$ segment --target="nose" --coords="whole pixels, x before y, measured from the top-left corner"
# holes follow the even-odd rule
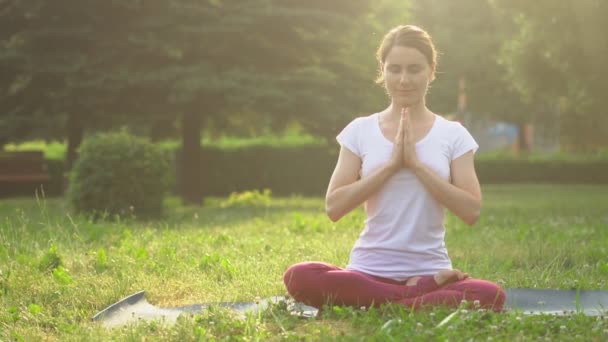
[[[402,72],[400,78],[399,82],[403,85],[408,84],[410,80],[409,79],[409,74],[408,76],[407,72]]]

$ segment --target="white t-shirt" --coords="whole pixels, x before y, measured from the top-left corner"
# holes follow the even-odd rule
[[[401,281],[413,276],[435,274],[439,270],[452,268],[444,241],[445,233],[444,221],[445,215],[445,207],[437,202],[413,173],[407,169],[403,169],[391,177],[378,192],[367,199],[365,209],[367,216],[364,229],[352,249],[347,269],[356,270],[369,274]],[[460,123],[447,120],[437,114],[433,125],[428,134],[415,144],[418,159],[445,180],[450,180],[450,162],[470,151],[476,151],[478,146],[471,134]],[[339,143],[361,158],[362,164],[360,172],[362,178],[366,177],[376,169],[389,161],[393,148],[393,142],[388,140],[380,130],[379,113],[357,118],[347,125],[337,137]]]

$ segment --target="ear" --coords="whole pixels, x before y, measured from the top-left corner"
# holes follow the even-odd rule
[[[385,84],[386,79],[385,78],[385,73],[384,71],[385,63],[381,63],[380,62],[379,67],[378,75],[375,81],[378,84]]]

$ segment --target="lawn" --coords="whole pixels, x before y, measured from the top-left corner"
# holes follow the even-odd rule
[[[145,289],[148,300],[155,305],[174,306],[217,301],[248,301],[286,293],[282,283],[282,273],[290,264],[305,260],[321,260],[340,265],[346,265],[349,251],[362,227],[363,213],[359,209],[335,224],[324,216],[322,198],[281,198],[251,193],[229,198],[209,198],[203,207],[184,207],[174,198],[167,198],[165,218],[161,221],[143,222],[129,218],[94,221],[71,213],[62,199],[22,199],[0,200],[0,340],[93,340],[108,341],[237,339],[242,340],[415,340],[530,340],[608,340],[608,318],[575,315],[570,317],[524,316],[516,312],[497,314],[468,310],[441,328],[436,325],[452,311],[444,309],[415,313],[394,304],[364,311],[341,308],[328,309],[321,318],[303,319],[292,317],[281,306],[243,318],[221,309],[214,309],[195,316],[184,317],[172,326],[145,322],[117,329],[106,329],[89,320],[95,313],[128,294]],[[447,244],[455,267],[468,271],[472,276],[496,281],[508,288],[608,289],[608,186],[494,185],[484,187],[484,206],[481,219],[474,227],[468,227],[449,214],[447,221]]]

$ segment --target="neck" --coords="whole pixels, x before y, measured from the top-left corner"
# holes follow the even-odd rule
[[[418,122],[423,121],[428,118],[428,116],[432,113],[427,109],[424,100],[414,105],[407,107],[410,117],[413,122]],[[401,113],[403,107],[393,102],[389,106],[385,111],[387,116],[392,120],[399,120]]]

